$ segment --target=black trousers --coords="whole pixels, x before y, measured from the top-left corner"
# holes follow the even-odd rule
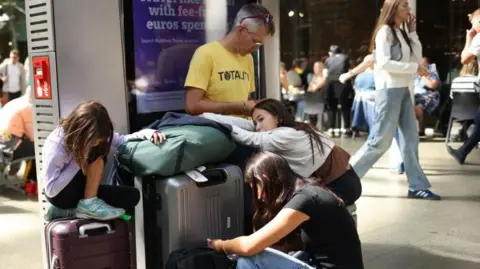
[[[360,179],[353,169],[351,168],[341,176],[335,180],[327,186],[330,190],[342,199],[347,206],[354,204],[356,200],[358,200],[361,195],[362,191],[362,187]]]
[[[20,144],[14,151],[12,160],[14,161],[18,159],[34,156],[35,156],[35,150],[34,143],[27,138],[25,136]],[[36,181],[37,177],[36,172],[36,164],[35,160],[36,159],[32,160],[32,165],[29,170],[27,178],[30,180]],[[17,172],[20,167],[20,164],[17,164],[19,168],[16,168],[10,167],[12,172],[12,168],[17,170]]]
[[[120,186],[100,185],[98,191],[97,197],[103,200],[108,204],[115,207],[124,209],[128,211],[132,210],[138,203],[140,198],[140,193],[135,187]],[[84,198],[84,194],[86,182],[86,177],[81,170],[80,170],[63,190],[54,197],[47,197],[47,200],[53,205],[60,208],[67,209],[75,208],[80,200]]]
[[[21,91],[17,91],[19,92],[12,93],[8,92],[8,99],[7,103],[17,98],[21,97],[22,94]]]
[[[353,91],[350,85],[344,84],[339,81],[329,81],[326,93],[326,98],[330,113],[330,125],[333,129],[337,128],[341,128],[341,116],[343,119],[343,128],[348,129],[351,127],[351,112],[353,101]],[[341,109],[338,108],[338,105],[341,105]]]

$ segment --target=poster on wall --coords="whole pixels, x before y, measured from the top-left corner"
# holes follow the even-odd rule
[[[196,49],[203,44],[223,38],[230,29],[237,12],[246,1],[222,0],[133,0],[135,74],[136,78],[134,92],[137,102],[137,113],[148,113],[165,111],[184,110],[185,91],[184,84],[190,61]]]

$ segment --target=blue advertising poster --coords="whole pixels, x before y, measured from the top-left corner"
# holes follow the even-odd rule
[[[133,6],[135,71],[136,79],[134,92],[137,96],[137,113],[147,113],[165,111],[180,110],[184,109],[184,99],[185,93],[184,84],[190,61],[195,51],[200,45],[223,38],[231,28],[236,13],[246,1],[220,0],[134,0]]]

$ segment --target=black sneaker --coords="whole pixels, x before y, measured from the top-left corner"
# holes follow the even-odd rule
[[[441,200],[441,197],[438,195],[434,193],[429,190],[414,190],[416,191],[409,190],[408,193],[408,198],[418,199],[437,200]]]
[[[461,157],[458,151],[449,146],[447,146],[447,152],[461,165],[463,165],[465,161],[465,159]]]
[[[343,134],[344,139],[345,138],[349,138],[353,137],[353,131],[351,130],[347,130],[349,131],[345,131]]]

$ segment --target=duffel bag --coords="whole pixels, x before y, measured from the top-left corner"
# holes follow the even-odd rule
[[[185,125],[167,128],[160,131],[166,136],[167,140],[161,144],[157,145],[147,140],[131,140],[124,143],[118,147],[116,157],[118,165],[130,172],[135,176],[147,176],[152,175],[165,176],[169,176],[192,169],[202,165],[218,163],[223,161],[232,153],[235,148],[235,142],[218,129],[212,127],[204,126]]]

